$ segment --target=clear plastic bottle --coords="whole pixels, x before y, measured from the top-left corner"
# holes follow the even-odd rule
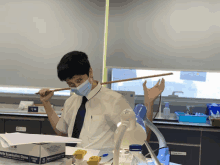
[[[216,118],[215,114],[211,111],[213,110],[210,110],[211,116],[212,118]]]
[[[147,164],[147,161],[145,157],[142,153],[142,147],[143,146],[134,144],[129,146],[129,151],[133,156],[133,158],[131,164],[132,165]]]
[[[219,112],[220,111],[217,111],[216,116],[216,117],[220,117]]]
[[[169,119],[170,117],[170,113],[169,102],[165,102],[165,108],[163,110],[163,115],[165,119]]]

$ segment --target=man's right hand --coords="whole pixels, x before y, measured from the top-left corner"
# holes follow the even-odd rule
[[[41,102],[45,102],[49,101],[54,94],[54,91],[50,91],[49,88],[44,88],[39,91],[40,97]]]

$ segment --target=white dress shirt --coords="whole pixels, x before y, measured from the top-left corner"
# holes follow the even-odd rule
[[[87,101],[85,106],[86,108],[86,112],[84,122],[79,138],[83,141],[76,146],[81,148],[85,147],[89,149],[114,149],[114,134],[117,127],[117,123],[120,122],[120,116],[121,112],[125,109],[132,109],[129,104],[127,100],[122,95],[117,92],[102,86],[99,81],[98,84],[93,90],[91,90],[87,97],[88,101]],[[68,98],[65,102],[61,117],[57,123],[56,127],[59,131],[69,135],[67,136],[71,138],[77,112],[82,102],[82,97],[75,94]]]

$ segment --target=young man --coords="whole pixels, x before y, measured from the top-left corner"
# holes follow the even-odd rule
[[[72,89],[76,94],[69,97],[65,102],[61,117],[59,118],[50,104],[49,99],[55,94],[47,89],[42,89],[39,91],[40,95],[40,99],[42,102],[48,115],[49,120],[53,128],[58,135],[72,137],[81,139],[82,143],[77,144],[77,147],[84,147],[94,149],[114,149],[114,134],[117,127],[117,123],[120,122],[120,114],[125,109],[131,109],[130,105],[122,95],[110,89],[101,86],[100,82],[93,79],[93,71],[89,62],[88,57],[85,53],[77,51],[72,51],[63,56],[57,67],[58,76],[61,81],[65,81]],[[152,122],[152,109],[153,103],[159,94],[161,94],[164,88],[164,79],[159,86],[159,80],[155,87],[151,89],[146,89],[146,81],[144,84],[145,104],[148,108],[147,116]]]

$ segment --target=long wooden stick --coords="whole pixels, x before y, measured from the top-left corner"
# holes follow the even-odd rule
[[[101,83],[101,85],[106,84],[108,84],[120,82],[129,81],[141,79],[148,78],[158,77],[162,76],[173,75],[173,73],[167,73],[165,74],[152,75],[150,76],[141,77],[126,79],[122,80],[112,81]],[[68,90],[72,89],[70,88],[59,88],[61,89],[50,90],[55,92],[57,91]],[[40,93],[35,93],[38,94]]]

